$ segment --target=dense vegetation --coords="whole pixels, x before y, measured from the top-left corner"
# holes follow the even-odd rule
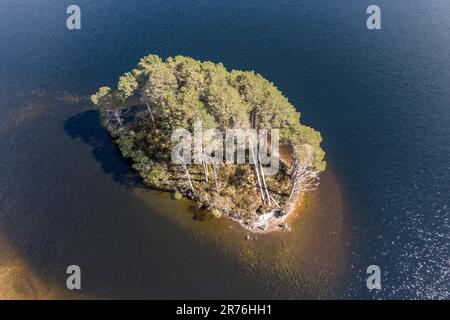
[[[132,160],[133,166],[151,187],[172,191],[178,197],[182,194],[194,200],[217,216],[224,214],[249,223],[256,221],[263,212],[286,212],[299,195],[317,186],[318,174],[325,169],[324,152],[320,146],[322,139],[320,133],[309,127],[300,124],[300,114],[275,86],[257,73],[235,70],[229,71],[221,64],[197,61],[189,57],[177,56],[164,61],[154,54],[141,59],[136,68],[120,77],[117,88],[101,87],[91,100],[99,107],[104,125],[108,129],[124,156]],[[282,159],[279,172],[275,176],[259,177],[260,169],[257,165],[217,165],[210,163],[179,165],[171,162],[171,151],[174,144],[170,138],[174,129],[181,128],[192,130],[195,122],[200,120],[203,124],[203,129],[216,128],[224,131],[229,128],[280,129],[280,143],[289,154]]]

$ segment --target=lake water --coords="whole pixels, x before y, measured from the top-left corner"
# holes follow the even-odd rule
[[[0,1],[0,297],[53,298],[450,298],[450,2],[443,0],[416,3],[404,0],[375,2],[382,8],[382,30],[370,31],[366,27],[368,1],[202,1],[134,1],[124,2],[76,0],[82,12],[82,30],[66,30],[66,9],[74,1]],[[244,241],[245,232],[236,223],[206,218],[186,201],[173,201],[168,195],[146,189],[118,153],[98,121],[98,114],[86,97],[103,85],[113,85],[121,74],[132,69],[140,57],[152,53],[165,57],[179,54],[222,63],[228,68],[255,70],[274,83],[302,113],[302,122],[322,132],[328,165],[319,190],[309,196],[292,222],[293,232],[261,235],[254,241]],[[73,293],[65,288],[66,267],[74,263],[82,268],[82,291]],[[382,290],[370,292],[366,286],[366,267],[379,264],[382,274]]]

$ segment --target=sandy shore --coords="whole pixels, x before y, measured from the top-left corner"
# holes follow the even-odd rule
[[[304,195],[299,195],[295,201],[290,205],[290,209],[282,216],[277,218],[273,216],[266,221],[260,226],[258,222],[249,225],[244,221],[240,219],[236,219],[231,217],[226,217],[238,223],[244,228],[251,233],[257,233],[261,234],[274,232],[281,231],[290,231],[290,227],[287,223],[290,217],[292,217],[294,212],[296,212],[301,206],[304,199]]]

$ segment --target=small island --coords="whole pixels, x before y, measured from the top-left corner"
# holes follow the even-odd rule
[[[236,221],[249,230],[263,232],[287,228],[286,217],[293,211],[302,195],[318,186],[320,173],[325,170],[324,152],[320,146],[322,139],[319,132],[300,123],[300,114],[274,85],[259,74],[251,71],[227,70],[221,63],[203,62],[184,56],[169,57],[164,61],[156,55],[148,55],[141,59],[136,68],[120,77],[116,88],[102,87],[90,99],[99,108],[103,124],[120,150],[123,156],[130,159],[133,167],[149,187],[173,193],[175,199],[185,197],[195,202],[200,208],[208,210],[215,217],[225,216]],[[242,140],[244,147],[233,146],[243,132],[246,136]],[[225,143],[217,143],[222,137]]]

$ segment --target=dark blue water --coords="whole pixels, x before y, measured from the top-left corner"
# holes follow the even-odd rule
[[[113,180],[123,186],[120,156],[108,162],[111,151],[96,132],[97,142],[81,123],[95,123],[95,114],[82,113],[92,107],[87,100],[82,107],[72,107],[69,94],[83,97],[92,93],[101,85],[113,85],[121,74],[131,69],[142,56],[151,53],[165,57],[179,54],[222,63],[229,68],[255,70],[274,83],[302,113],[303,122],[321,131],[328,160],[336,170],[351,213],[346,216],[347,236],[342,242],[350,243],[351,251],[346,263],[345,283],[334,292],[321,295],[304,290],[294,297],[385,298],[450,298],[450,2],[443,0],[428,2],[394,1],[376,1],[382,12],[382,30],[371,31],[366,28],[366,9],[373,1],[136,1],[76,1],[82,11],[82,30],[68,31],[65,24],[67,6],[74,1],[4,1],[0,2],[0,113],[0,169],[0,228],[24,256],[52,270],[67,262],[42,254],[41,246],[55,246],[54,253],[75,247],[70,241],[88,241],[74,233],[65,245],[57,244],[58,236],[51,237],[48,243],[40,236],[46,223],[38,221],[21,231],[42,204],[49,219],[60,222],[58,233],[75,232],[70,226],[78,219],[89,221],[88,213],[99,213],[107,220],[107,209],[130,206],[131,199],[113,199],[106,205],[89,191],[104,187],[110,177],[102,177],[103,173],[113,172]],[[218,297],[233,297],[234,293],[247,290],[255,297],[271,297],[270,293],[252,285],[243,277],[233,280],[241,286],[225,285],[221,279],[215,289],[206,278],[187,284],[183,292],[178,285],[159,285],[149,295],[141,282],[134,279],[123,297],[133,296],[132,292],[144,292],[146,297],[201,297],[211,290]],[[370,292],[365,286],[366,268],[372,264],[380,265],[382,273],[382,290]],[[96,159],[103,164],[103,172],[76,170],[75,164]],[[155,245],[160,261],[142,261],[163,270],[173,257]],[[94,257],[96,250],[115,250],[105,243],[95,244],[89,238],[88,257]],[[73,138],[94,146],[93,154],[83,153],[83,146],[72,147]],[[68,222],[57,208],[62,207],[73,214]],[[96,291],[107,296],[109,292],[108,285]],[[61,188],[73,199],[60,198]],[[55,102],[47,102],[56,95],[66,97]],[[125,235],[116,242],[134,242]],[[162,278],[170,282],[171,275],[161,274]],[[62,180],[66,181],[63,187],[54,187]],[[202,293],[197,283],[209,289]],[[129,265],[130,270],[139,269],[139,265]],[[122,218],[112,215],[119,225]],[[78,212],[86,213],[76,219]],[[174,231],[167,227],[167,235]]]

